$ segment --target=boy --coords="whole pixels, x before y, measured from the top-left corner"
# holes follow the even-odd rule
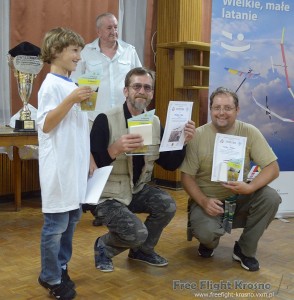
[[[51,65],[50,72],[46,77],[38,93],[38,110],[37,117],[39,148],[39,168],[42,199],[42,210],[44,217],[44,223],[41,235],[41,271],[38,281],[42,286],[48,289],[50,294],[57,299],[72,299],[76,296],[75,285],[68,275],[67,266],[72,254],[72,241],[74,230],[81,216],[80,203],[85,197],[88,176],[92,175],[96,165],[90,153],[89,130],[87,114],[80,111],[80,102],[89,98],[92,92],[90,87],[77,87],[69,78],[70,72],[74,71],[80,58],[80,52],[84,46],[84,42],[81,36],[71,30],[59,27],[51,30],[45,35],[41,50],[41,56],[43,60]]]

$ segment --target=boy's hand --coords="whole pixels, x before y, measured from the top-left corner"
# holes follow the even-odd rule
[[[89,99],[93,92],[91,88],[87,86],[81,86],[83,87],[79,87],[76,89],[68,96],[73,103],[80,103],[82,101]]]

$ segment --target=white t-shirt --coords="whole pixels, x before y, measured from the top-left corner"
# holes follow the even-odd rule
[[[114,57],[111,59],[100,51],[99,43],[99,39],[96,40],[85,46],[81,53],[81,58],[75,71],[70,76],[75,83],[82,74],[94,72],[99,74],[101,79],[96,102],[96,110],[92,112],[88,112],[88,116],[93,122],[98,114],[104,112],[117,105],[123,104],[126,101],[123,92],[125,76],[133,68],[142,66],[134,46],[131,45],[121,40],[118,40],[118,48]]]
[[[60,123],[54,129],[47,134],[42,131],[47,113],[57,107],[77,86],[71,82],[50,73],[48,73],[38,93],[38,108],[37,117],[39,148],[39,166],[40,182],[42,198],[42,211],[45,213],[56,213],[68,211],[79,208],[81,201],[85,198],[90,159],[90,150],[89,127],[87,113],[80,111],[79,104],[75,104]]]

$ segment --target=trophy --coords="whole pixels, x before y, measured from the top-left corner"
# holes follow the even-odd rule
[[[32,90],[33,82],[37,75],[41,70],[43,66],[43,61],[39,57],[41,49],[28,42],[23,42],[9,51],[8,57],[8,63],[10,67],[14,72],[17,82],[18,92],[23,104],[23,106],[20,112],[20,119],[15,121],[15,132],[20,132],[35,131],[35,121],[31,119],[31,113],[28,106],[29,100]]]

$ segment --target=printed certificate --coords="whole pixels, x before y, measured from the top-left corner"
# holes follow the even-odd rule
[[[181,101],[170,101],[169,103],[164,134],[161,143],[159,151],[161,152],[168,151],[181,150],[183,147],[185,139],[184,133],[184,129],[185,125],[191,118],[192,112],[193,102]]]
[[[231,181],[243,181],[243,176],[245,156],[247,137],[223,134],[217,133],[215,140],[213,160],[212,173],[211,180],[224,182]]]

